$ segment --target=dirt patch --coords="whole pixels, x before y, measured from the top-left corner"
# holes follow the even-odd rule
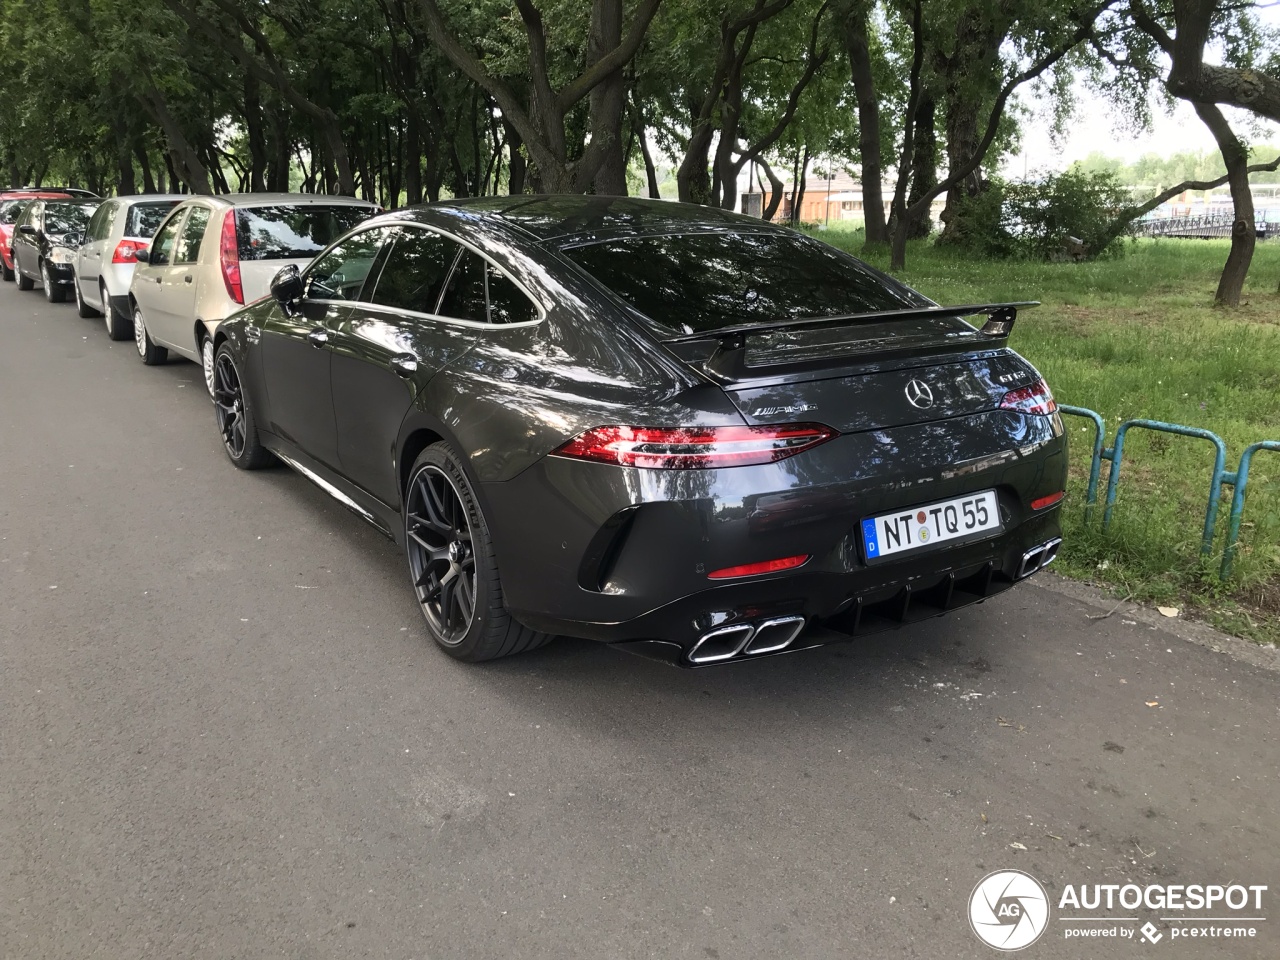
[[[1280,616],[1280,574],[1243,592],[1237,597],[1242,603],[1265,615],[1275,617]]]

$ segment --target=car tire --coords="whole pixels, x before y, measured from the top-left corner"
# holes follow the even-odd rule
[[[47,260],[42,260],[40,267],[41,278],[46,300],[51,303],[61,303],[66,301],[66,290],[53,281],[50,269]]]
[[[3,258],[0,258],[0,277],[6,282],[12,282],[15,278],[15,271],[3,263]]]
[[[451,657],[468,662],[484,661],[528,651],[547,643],[552,637],[519,624],[506,610],[496,556],[482,508],[456,453],[445,443],[437,443],[424,450],[414,463],[404,498],[404,539],[411,582],[431,636]]]
[[[82,318],[87,318],[96,317],[100,315],[99,311],[88,305],[84,300],[78,276],[73,279],[74,298],[77,310],[78,316]]]
[[[30,291],[34,289],[34,280],[23,274],[18,268],[17,262],[15,257],[15,276],[18,289],[22,291]]]
[[[116,309],[112,302],[105,284],[100,282],[100,294],[103,307],[104,324],[109,338],[114,341],[121,341],[131,338],[133,334],[132,320],[127,316]]]
[[[146,329],[141,309],[135,304],[133,322],[135,343],[140,357],[145,365],[158,365],[166,362],[168,353],[167,348],[157,346],[152,340]]]
[[[215,391],[213,395],[215,418],[225,451],[235,466],[247,470],[258,469],[269,464],[273,457],[260,442],[253,410],[243,386],[240,371],[228,346],[224,343],[217,351],[215,357]]]
[[[216,358],[212,336],[205,335],[201,340],[200,345],[201,366],[207,389],[211,398],[214,394],[214,378]]]

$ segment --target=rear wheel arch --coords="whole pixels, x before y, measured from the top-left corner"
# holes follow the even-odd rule
[[[426,448],[445,439],[440,433],[423,425],[419,425],[412,428],[400,443],[396,466],[397,474],[397,482],[402,504],[414,463]]]

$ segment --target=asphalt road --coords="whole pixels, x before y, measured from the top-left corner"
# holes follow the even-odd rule
[[[1178,942],[1160,910],[1112,911],[1156,922],[1160,943],[1066,940],[1058,909],[1027,957],[1105,957],[1114,953],[1275,958],[1280,952],[1280,892],[1279,676],[1120,614],[1032,582],[978,607],[861,643],[722,669],[684,672],[574,640],[489,666],[459,665],[427,644],[397,548],[288,469],[242,474],[224,459],[197,367],[182,361],[145,369],[130,343],[110,344],[100,324],[4,283],[0,288],[0,949],[5,958],[752,958],[997,957],[968,928],[969,892],[988,871],[1015,866],[1042,880],[1055,900],[1067,883],[1268,884],[1255,939]]]

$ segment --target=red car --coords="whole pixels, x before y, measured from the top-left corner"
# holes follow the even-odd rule
[[[10,246],[12,233],[15,225],[28,201],[39,199],[55,199],[60,200],[71,199],[71,195],[64,192],[41,190],[0,191],[0,274],[6,282],[14,280],[14,267]]]

